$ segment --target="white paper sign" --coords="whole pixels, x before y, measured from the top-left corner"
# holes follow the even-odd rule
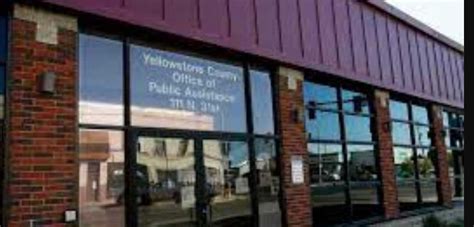
[[[300,156],[294,156],[293,155],[291,164],[292,172],[292,180],[293,184],[304,184],[304,171],[303,158]]]
[[[245,194],[249,193],[250,190],[249,189],[248,180],[245,178],[237,178],[235,182],[236,188],[236,194]]]
[[[194,208],[196,202],[195,195],[195,188],[192,186],[187,186],[189,187],[185,187],[181,188],[181,205],[182,209]]]

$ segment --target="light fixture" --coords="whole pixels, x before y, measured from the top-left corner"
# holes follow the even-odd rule
[[[54,94],[56,91],[56,81],[57,75],[53,72],[44,72],[40,77],[40,83],[39,88],[40,92],[50,94]]]

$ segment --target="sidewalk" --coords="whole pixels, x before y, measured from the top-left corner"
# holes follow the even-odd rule
[[[454,203],[454,208],[445,210],[436,211],[432,213],[409,217],[405,218],[377,224],[369,226],[374,227],[396,227],[400,226],[407,227],[423,227],[423,220],[427,217],[433,214],[441,220],[452,222],[460,219],[464,219],[464,201],[458,201]]]

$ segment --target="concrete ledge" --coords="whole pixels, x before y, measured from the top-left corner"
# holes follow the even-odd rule
[[[456,208],[448,210],[444,210],[431,213],[406,218],[382,223],[371,225],[369,226],[374,227],[392,227],[396,226],[413,227],[423,226],[423,220],[428,217],[428,216],[433,215],[444,221],[453,221],[453,222],[459,219],[464,219],[464,207],[456,207]]]

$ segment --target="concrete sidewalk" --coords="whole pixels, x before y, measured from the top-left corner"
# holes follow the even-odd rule
[[[453,209],[443,210],[421,215],[408,217],[406,218],[386,222],[373,225],[369,225],[372,227],[396,227],[400,226],[407,227],[423,227],[423,220],[427,217],[431,215],[435,215],[437,217],[441,220],[450,222],[454,222],[460,219],[464,220],[464,205],[456,204]]]

